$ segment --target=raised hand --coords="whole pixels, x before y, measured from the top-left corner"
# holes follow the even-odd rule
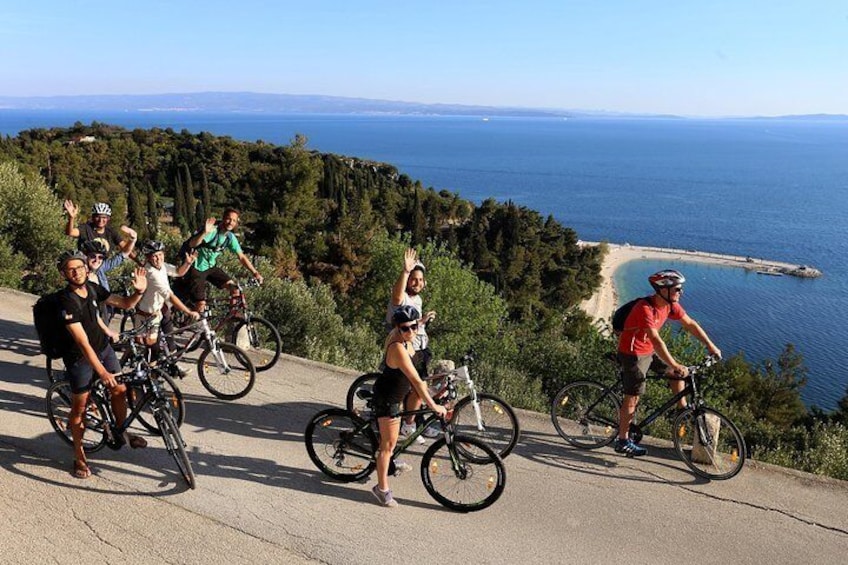
[[[72,200],[66,199],[63,204],[64,209],[68,214],[72,218],[76,218],[80,209],[74,204]]]
[[[217,228],[217,222],[215,218],[211,217],[206,220],[206,222],[204,227],[204,231],[207,235],[213,231]]]
[[[405,251],[404,256],[404,270],[406,273],[410,273],[417,263],[417,253],[415,249],[410,248]]]
[[[133,287],[138,294],[143,294],[147,287],[146,269],[140,267],[135,269],[133,273],[132,284]]]
[[[120,228],[121,231],[129,236],[129,238],[133,240],[137,240],[137,232],[131,228],[123,224]]]
[[[183,261],[187,264],[191,264],[194,263],[198,256],[198,251],[195,249],[190,249],[187,253],[185,257],[185,261]]]

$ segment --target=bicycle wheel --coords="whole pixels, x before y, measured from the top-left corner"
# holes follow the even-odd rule
[[[346,401],[347,410],[366,420],[370,420],[372,415],[372,408],[370,403],[373,393],[374,385],[381,373],[369,373],[357,377],[350,386],[347,392]]]
[[[736,426],[722,414],[708,407],[694,408],[690,407],[679,414],[673,425],[673,439],[675,449],[682,460],[696,475],[713,480],[722,480],[731,478],[740,472],[746,459],[746,448],[743,437]]]
[[[169,409],[164,409],[156,410],[154,414],[157,422],[167,450],[173,457],[181,474],[188,485],[192,489],[196,489],[196,478],[190,461],[185,450],[185,443],[177,426],[173,419]]]
[[[64,379],[65,371],[65,366],[62,358],[52,359],[48,357],[46,359],[46,370],[50,384],[55,383]]]
[[[233,400],[241,398],[250,392],[255,383],[256,371],[248,355],[233,344],[227,343],[217,343],[217,352],[207,347],[200,356],[197,363],[198,367],[198,374],[202,384],[209,392],[218,398],[226,400]]]
[[[423,454],[421,466],[421,476],[425,487],[429,494],[442,505],[453,510],[463,512],[479,511],[493,504],[501,495],[505,487],[506,473],[504,465],[500,458],[491,447],[475,438],[457,435],[452,445],[448,445],[444,437],[438,440]],[[473,461],[466,457],[465,452],[486,453],[485,457],[477,458]],[[459,449],[457,444],[466,444],[465,448]]]
[[[512,407],[499,397],[488,393],[477,393],[479,403],[482,429],[478,428],[478,423],[471,397],[465,397],[456,404],[450,422],[454,427],[457,434],[477,438],[492,448],[502,459],[509,455],[517,443],[520,433],[519,423]]]
[[[66,381],[59,381],[50,386],[46,396],[46,413],[53,428],[62,440],[73,446],[73,440],[69,426],[69,419],[71,411],[72,395],[70,383]],[[90,394],[89,399],[83,418],[85,428],[82,442],[83,450],[88,453],[95,452],[103,448],[106,443],[105,424],[104,412],[94,400]]]
[[[560,390],[552,402],[551,413],[552,420],[558,434],[571,445],[580,448],[589,449],[598,448],[609,444],[617,437],[619,416],[620,400],[616,394],[600,384],[592,381],[577,381],[567,385]]]
[[[183,423],[185,416],[185,407],[182,392],[170,376],[158,370],[154,378],[160,379],[159,385],[173,420],[179,428]],[[160,430],[155,418],[153,406],[154,400],[153,394],[146,396],[140,387],[129,387],[127,393],[132,395],[130,402],[131,407],[138,406],[139,403],[144,403],[137,415],[138,421],[151,433],[160,435]]]
[[[310,421],[304,433],[305,444],[309,457],[319,470],[331,477],[344,482],[352,482],[366,477],[372,473],[376,467],[375,455],[378,444],[376,435],[366,421],[346,410],[334,408],[319,412]]]
[[[258,316],[252,316],[250,321],[244,320],[237,323],[233,328],[230,341],[245,351],[251,359],[257,372],[265,371],[275,365],[279,359],[281,352],[281,338],[279,332],[270,321]]]

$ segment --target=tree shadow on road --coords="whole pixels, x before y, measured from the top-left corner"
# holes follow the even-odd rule
[[[40,347],[35,329],[32,324],[24,324],[19,322],[6,320],[0,320],[0,349],[10,351],[16,354],[28,357],[33,357],[41,355],[40,351]]]

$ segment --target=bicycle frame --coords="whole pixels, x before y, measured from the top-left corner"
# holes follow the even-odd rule
[[[144,400],[135,404],[129,411],[123,424],[118,426],[106,386],[99,380],[92,386],[90,394],[97,397],[105,409],[105,426],[103,431],[106,435],[108,446],[114,449],[120,448],[123,444],[123,440],[119,440],[137,418],[139,414],[149,403],[153,401],[153,409],[156,413],[168,404],[161,393],[161,389],[156,381],[150,377],[146,371],[152,371],[149,367],[145,372],[143,378],[124,374],[119,377],[119,382],[129,389],[136,385],[140,382]]]
[[[450,384],[455,386],[456,381],[464,382],[469,391],[468,395],[471,399],[471,403],[474,410],[478,431],[485,431],[480,406],[475,384],[470,375],[470,371],[468,365],[463,365],[449,372],[431,375],[424,380],[427,381],[435,381],[440,380],[444,383],[438,387],[433,395],[434,399],[438,397],[444,390],[451,390]],[[455,398],[456,394],[455,388],[452,392]]]

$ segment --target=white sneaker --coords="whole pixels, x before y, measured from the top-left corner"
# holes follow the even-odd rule
[[[408,437],[416,431],[417,427],[413,424],[402,423],[400,429],[399,433],[399,437],[404,438]],[[415,443],[419,445],[427,444],[423,437],[420,435],[416,438]]]
[[[433,423],[424,430],[423,435],[424,437],[432,439],[432,438],[436,438],[442,435],[442,429],[441,424],[437,423]]]

